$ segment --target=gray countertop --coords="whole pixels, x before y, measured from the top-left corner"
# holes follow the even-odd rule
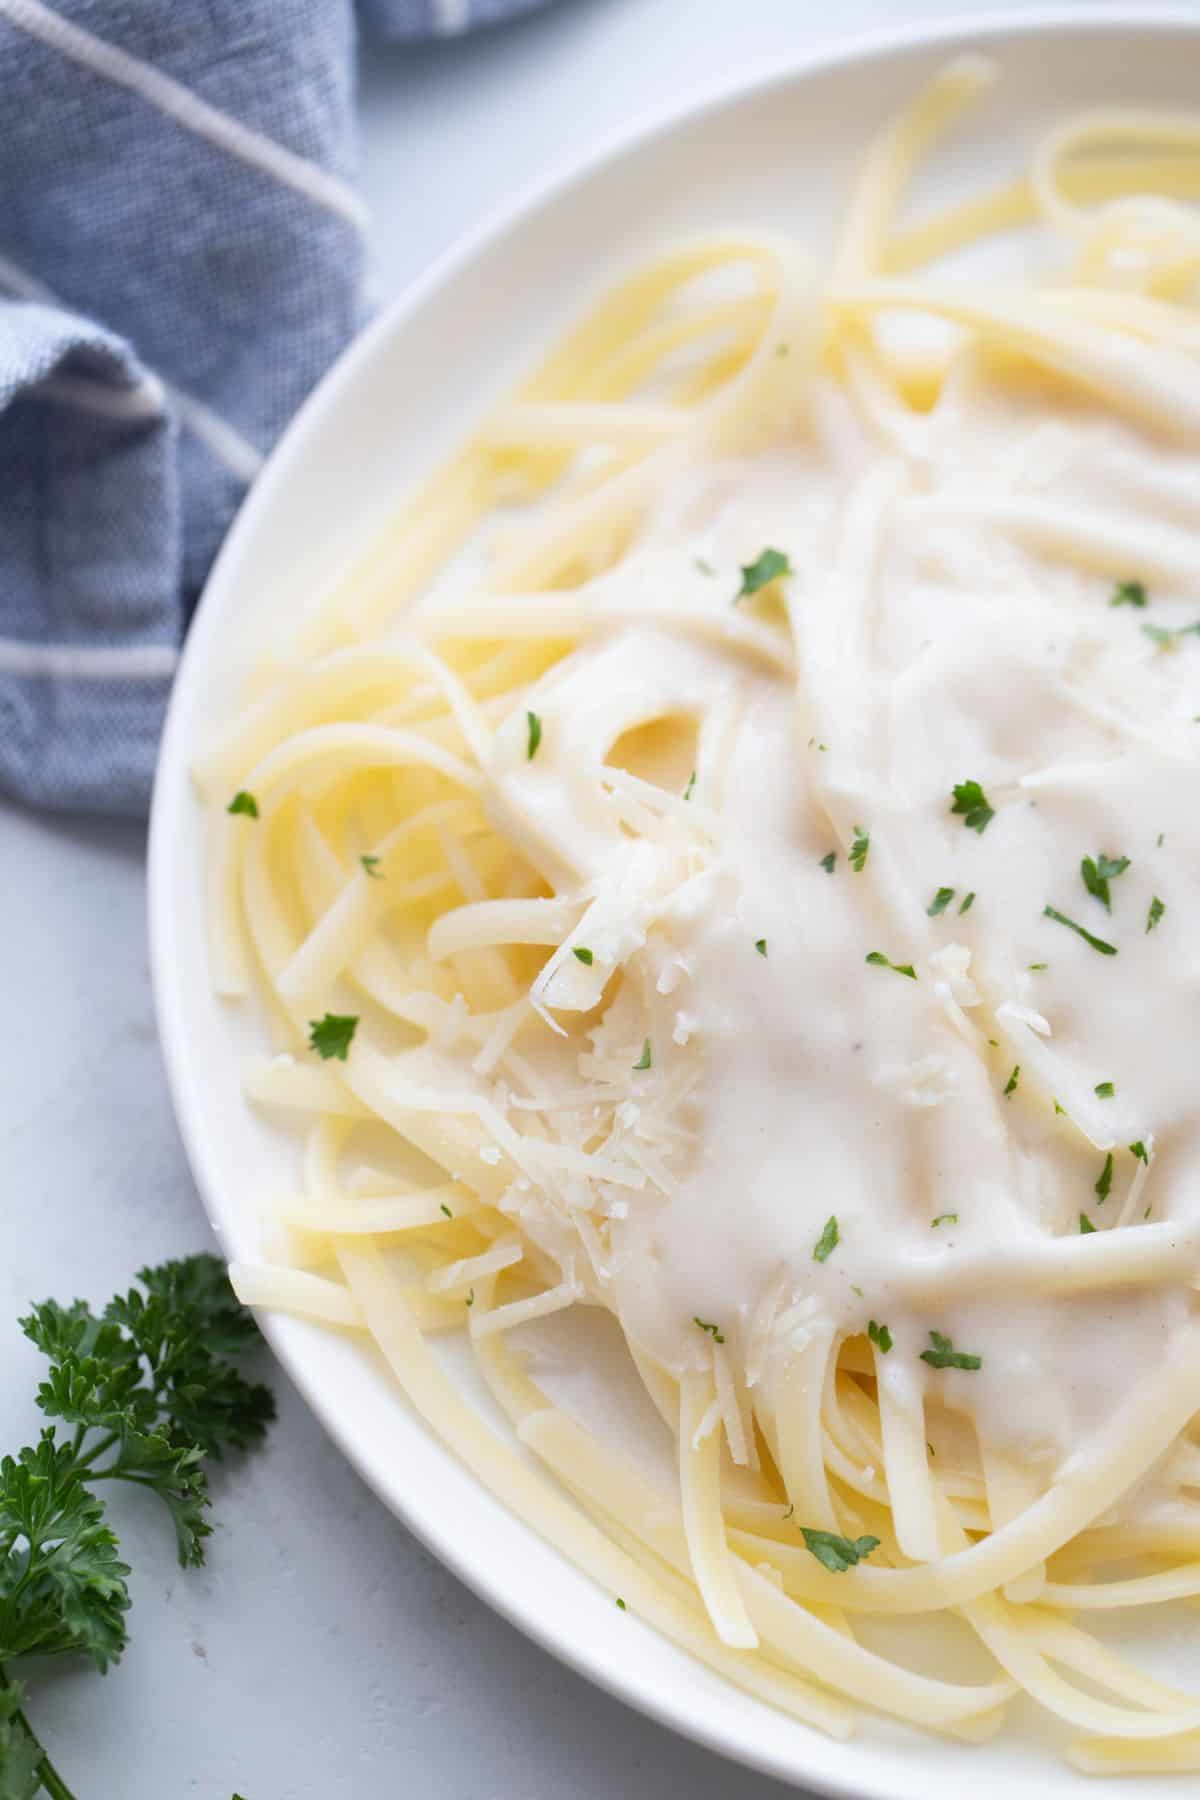
[[[135,1495],[112,1506],[134,1563],[130,1650],[106,1680],[71,1662],[30,1676],[30,1712],[79,1800],[228,1800],[234,1789],[251,1800],[426,1800],[661,1800],[662,1795],[766,1800],[785,1791],[667,1733],[569,1673],[484,1607],[407,1534],[342,1461],[279,1372],[271,1369],[281,1413],[266,1450],[216,1478],[216,1529],[204,1570],[179,1571],[167,1521]],[[14,1324],[30,1299],[108,1298],[140,1266],[211,1242],[173,1122],[155,1036],[144,932],[144,830],[134,825],[34,817],[0,804],[0,912],[5,1020],[0,1105],[6,1252],[0,1260],[0,1329],[6,1378],[0,1390],[0,1447],[13,1450],[37,1428],[32,1398],[41,1361]],[[361,73],[365,184],[375,213],[379,292],[388,296],[443,248],[524,187],[639,116],[746,64],[913,15],[892,0],[842,0],[834,10],[802,0],[563,0],[544,14],[465,43],[370,53]],[[919,16],[958,16],[984,8],[923,0]]]

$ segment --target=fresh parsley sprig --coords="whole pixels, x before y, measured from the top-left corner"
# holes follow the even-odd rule
[[[259,1443],[276,1410],[268,1388],[245,1380],[236,1363],[259,1342],[254,1320],[236,1301],[219,1258],[199,1255],[139,1271],[136,1288],[113,1298],[99,1315],[79,1299],[67,1307],[45,1300],[19,1322],[24,1333],[49,1359],[49,1371],[37,1390],[37,1404],[51,1421],[35,1444],[0,1460],[0,1800],[32,1800],[43,1791],[54,1800],[73,1800],[23,1712],[23,1691],[6,1666],[26,1655],[85,1654],[102,1673],[120,1658],[127,1642],[128,1568],[95,1487],[116,1480],[156,1493],[172,1517],[181,1567],[201,1565],[209,1526],[206,1460]]]

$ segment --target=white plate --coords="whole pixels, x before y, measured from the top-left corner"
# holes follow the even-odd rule
[[[159,1025],[178,1119],[200,1192],[228,1255],[253,1260],[259,1248],[254,1196],[287,1185],[295,1154],[290,1138],[254,1115],[239,1093],[239,1065],[256,1038],[253,1021],[215,1002],[208,988],[202,914],[201,842],[188,768],[208,726],[235,706],[241,677],[265,641],[286,641],[296,615],[371,535],[402,493],[603,283],[641,256],[687,234],[725,225],[790,228],[816,243],[826,241],[866,136],[951,52],[984,45],[1002,60],[1006,78],[980,118],[956,142],[930,189],[946,195],[987,170],[1013,166],[1040,126],[1072,106],[1125,99],[1194,106],[1200,35],[1197,15],[1129,6],[1123,16],[1062,12],[927,30],[843,49],[739,80],[612,145],[440,262],[351,347],[303,409],[258,480],[212,573],[177,679],[158,770],[150,846],[150,933]],[[375,1363],[352,1343],[293,1320],[265,1318],[266,1335],[318,1416],[367,1481],[436,1554],[504,1615],[581,1672],[672,1727],[772,1775],[863,1800],[956,1800],[969,1781],[974,1800],[1008,1800],[1020,1783],[1047,1800],[1085,1785],[1039,1743],[1033,1721],[1018,1709],[1005,1736],[975,1750],[868,1721],[854,1743],[835,1743],[736,1691],[625,1613],[490,1497],[412,1416]],[[1122,1796],[1163,1794],[1150,1780],[1116,1783]],[[1200,1658],[1192,1649],[1192,1686],[1200,1685]]]

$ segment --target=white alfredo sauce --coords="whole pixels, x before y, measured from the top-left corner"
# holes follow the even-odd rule
[[[1198,619],[1200,490],[1183,452],[1058,395],[996,390],[965,370],[928,423],[924,458],[899,462],[864,437],[838,394],[822,394],[817,445],[684,473],[629,555],[591,591],[694,613],[728,611],[745,565],[769,545],[785,551],[794,676],[665,621],[617,628],[586,643],[538,684],[542,747],[527,758],[522,715],[497,740],[500,805],[519,811],[552,878],[594,891],[620,866],[620,903],[594,917],[595,970],[564,963],[547,1008],[612,1002],[603,966],[622,962],[650,1025],[655,1083],[688,1058],[698,1071],[679,1118],[694,1134],[670,1193],[648,1184],[611,1218],[612,1292],[630,1340],[678,1371],[708,1350],[694,1320],[715,1321],[736,1351],[771,1283],[842,1332],[884,1322],[894,1341],[884,1369],[972,1415],[984,1442],[1051,1464],[1077,1446],[1163,1357],[1193,1306],[1189,1265],[1172,1282],[1062,1294],[986,1274],[1014,1248],[1081,1233],[1081,1214],[1099,1235],[1200,1216],[1200,1138],[1195,1051],[1200,1039],[1200,721],[1200,636],[1156,642],[1142,626],[1176,630]],[[598,799],[600,766],[625,728],[673,713],[710,721],[694,804],[716,811],[715,837],[674,905],[656,911],[656,848],[621,834]],[[982,1361],[978,1370],[937,1372],[919,1360],[934,1330]],[[994,814],[980,832],[952,811],[954,784],[978,781]],[[1111,913],[1081,880],[1082,858],[1130,859],[1110,881]],[[787,632],[778,590],[742,608]],[[1048,904],[1117,950],[1107,955],[1043,912]],[[1117,580],[1145,583],[1147,605],[1111,604]],[[831,1216],[839,1241],[823,1262],[813,1253]],[[858,826],[871,840],[861,871],[848,856]],[[865,961],[876,950],[916,978]],[[939,888],[954,896],[931,917]]]

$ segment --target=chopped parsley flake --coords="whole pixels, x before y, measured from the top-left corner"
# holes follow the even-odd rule
[[[1111,608],[1126,605],[1141,609],[1145,608],[1148,602],[1146,589],[1142,581],[1123,581],[1116,584],[1109,602]]]
[[[836,862],[836,852],[832,850],[820,859],[820,865],[830,876],[834,873]]]
[[[1004,1097],[1010,1097],[1017,1088],[1020,1074],[1020,1065],[1014,1065],[1003,1092]]]
[[[1153,896],[1148,913],[1145,933],[1148,934],[1156,928],[1166,910],[1165,905],[1158,896]]]
[[[1196,621],[1191,624],[1173,629],[1149,624],[1142,624],[1140,628],[1143,634],[1161,649],[1174,649],[1181,638],[1189,635],[1200,636],[1200,621]]]
[[[784,1520],[790,1519],[794,1514],[794,1503],[790,1503],[786,1511],[781,1515]]]
[[[801,1532],[808,1550],[829,1572],[840,1573],[866,1559],[879,1546],[879,1540],[871,1536],[863,1536],[853,1540],[833,1533],[801,1527]]]
[[[765,958],[768,954],[767,945],[767,941],[764,937],[755,941],[755,948],[759,955]]]
[[[693,1316],[693,1322],[701,1331],[710,1335],[715,1343],[724,1344],[726,1340],[716,1323],[704,1321],[697,1316]]]
[[[958,911],[960,916],[968,912],[975,901],[976,895],[974,891],[970,891],[965,897],[959,906]]]
[[[594,962],[594,955],[591,949],[583,946],[577,946],[573,948],[573,954],[578,961],[586,966],[591,966]]]
[[[1100,852],[1094,860],[1089,857],[1081,861],[1080,873],[1087,891],[1104,905],[1105,909],[1111,913],[1111,901],[1109,882],[1121,874],[1129,867],[1130,859],[1126,857],[1111,858]]]
[[[934,1218],[931,1223],[931,1229],[936,1229],[945,1224],[957,1224],[959,1221],[959,1215],[955,1212],[946,1212]]]
[[[1094,1089],[1094,1092],[1097,1097],[1104,1099],[1112,1098],[1115,1094],[1115,1085],[1111,1080],[1097,1084]]]
[[[1053,1101],[1055,1116],[1068,1116],[1056,1097]]]
[[[651,1042],[648,1037],[644,1041],[641,1057],[632,1067],[636,1071],[642,1071],[649,1070],[652,1066],[652,1055]]]
[[[921,1352],[921,1360],[937,1370],[950,1368],[971,1371],[980,1369],[982,1365],[982,1356],[955,1351],[951,1338],[930,1329],[931,1348]]]
[[[626,1602],[622,1597],[618,1596],[615,1603],[618,1609],[624,1612],[627,1610]]]
[[[360,859],[361,866],[368,877],[374,879],[385,879],[379,870],[380,857],[374,855],[363,855]]]
[[[870,844],[870,833],[857,823],[854,827],[854,837],[849,853],[849,861],[855,872],[863,872],[867,858]]]
[[[830,1215],[813,1250],[813,1259],[822,1263],[826,1262],[839,1242],[839,1230],[836,1215]]]
[[[955,889],[946,887],[940,887],[927,909],[927,916],[934,917],[940,916],[954,898]]]
[[[1028,967],[1030,972],[1039,972],[1047,970],[1049,965],[1045,962],[1031,963]]]
[[[868,1322],[868,1330],[867,1334],[870,1342],[876,1346],[882,1355],[888,1354],[893,1346],[893,1338],[887,1325],[878,1323],[873,1319]]]
[[[473,1286],[469,1292],[464,1304],[469,1308],[473,1306],[475,1298]]]
[[[448,1218],[452,1218],[453,1216],[451,1209],[446,1203],[440,1203],[440,1211]]]
[[[226,809],[229,814],[246,816],[255,819],[259,818],[259,809],[256,799],[253,794],[245,790],[239,790],[232,799]]]
[[[527,711],[527,760],[532,760],[537,752],[542,736],[542,723],[540,717],[532,711]]]
[[[1079,1233],[1082,1235],[1093,1234],[1096,1230],[1094,1223],[1090,1220],[1086,1213],[1081,1212],[1079,1215]]]
[[[918,979],[914,967],[910,964],[898,965],[892,962],[883,952],[873,951],[866,955],[865,962],[871,965],[885,967],[914,980]]]
[[[1098,952],[1107,956],[1117,955],[1118,951],[1116,947],[1097,937],[1073,920],[1047,903],[1043,911],[1043,916],[1061,924],[1074,932]]]
[[[1143,1140],[1137,1140],[1129,1144],[1128,1148],[1135,1158],[1141,1161],[1148,1167],[1150,1158]]]
[[[741,565],[742,583],[734,599],[734,604],[753,595],[782,577],[790,576],[793,572],[787,555],[775,548],[765,548],[755,561],[747,565]]]
[[[682,796],[685,801],[690,801],[693,795],[696,782],[696,772],[693,768]]]
[[[951,815],[963,815],[965,827],[982,835],[994,815],[994,810],[989,803],[980,783],[976,780],[970,780],[954,785]]]
[[[1110,1151],[1106,1156],[1102,1171],[1094,1186],[1094,1191],[1098,1198],[1099,1203],[1103,1204],[1110,1194],[1111,1190],[1114,1162],[1113,1156]]]
[[[309,1021],[309,1045],[324,1060],[335,1059],[345,1062],[359,1022],[358,1017],[351,1015],[339,1015],[327,1012],[319,1021]]]

